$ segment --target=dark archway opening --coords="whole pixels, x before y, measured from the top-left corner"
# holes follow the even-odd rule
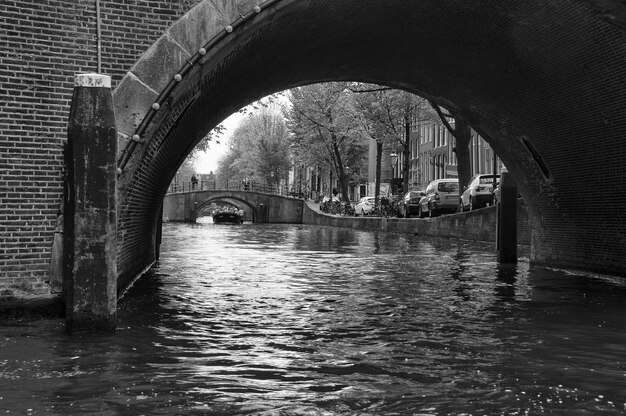
[[[626,203],[626,176],[621,163],[626,155],[622,137],[626,119],[618,104],[626,101],[626,56],[624,32],[599,17],[594,9],[581,2],[564,1],[547,5],[543,2],[490,2],[473,5],[455,1],[395,1],[393,5],[352,1],[321,1],[313,3],[287,0],[272,3],[254,18],[244,20],[233,30],[213,29],[220,38],[212,48],[199,54],[190,46],[191,60],[196,60],[175,87],[157,80],[153,89],[160,91],[158,110],[142,128],[141,143],[128,158],[122,177],[122,206],[120,218],[119,267],[122,282],[143,268],[131,260],[139,240],[154,233],[159,203],[176,169],[195,144],[213,127],[239,108],[270,93],[298,85],[331,80],[354,80],[388,85],[414,92],[464,116],[495,150],[518,181],[520,192],[529,206],[533,232],[532,260],[553,265],[624,274],[626,236],[623,207]],[[617,189],[615,204],[597,205],[602,194],[596,183],[612,177]],[[157,78],[147,65],[137,65],[134,75],[146,79]],[[121,131],[130,137],[133,132],[123,126],[128,117],[122,116]],[[118,97],[127,97],[126,83],[122,83]],[[183,64],[172,67],[170,76],[173,80]],[[152,258],[149,247],[143,258]],[[134,107],[125,105],[125,112],[132,112]]]

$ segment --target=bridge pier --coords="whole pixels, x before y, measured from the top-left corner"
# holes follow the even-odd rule
[[[501,263],[517,263],[517,188],[514,180],[510,173],[502,172],[500,182],[500,200],[497,205],[497,221],[496,244],[498,252],[498,261]]]
[[[117,285],[116,242],[117,220],[117,167],[116,163],[117,149],[117,134],[110,83],[110,77],[97,74],[78,74],[75,78],[75,83],[68,124],[68,144],[65,156],[67,172],[67,194],[65,198],[64,223],[64,285],[66,297],[66,328],[68,333],[87,331],[102,331],[113,332],[116,328]]]
[[[258,209],[258,214],[256,220],[257,223],[268,223],[269,221],[269,208],[267,205],[263,204],[259,204]]]

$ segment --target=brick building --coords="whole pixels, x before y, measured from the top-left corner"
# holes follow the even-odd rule
[[[435,179],[457,177],[457,157],[453,149],[455,145],[455,139],[442,123],[429,123],[415,126],[411,129],[410,147],[411,151],[409,187],[413,189],[424,189],[430,181]],[[472,174],[483,173],[494,173],[494,168],[497,173],[501,172],[503,165],[491,147],[475,130],[471,130],[470,153],[470,164]]]
[[[457,161],[456,154],[453,150],[455,143],[455,139],[441,122],[420,123],[413,123],[410,130],[409,149],[409,160],[406,162],[401,148],[394,148],[387,146],[383,149],[381,168],[381,194],[387,194],[390,190],[391,183],[393,178],[403,178],[403,163],[409,163],[409,178],[408,185],[410,190],[424,190],[429,182],[436,179],[457,177]],[[470,153],[471,174],[484,173],[500,172],[504,166],[491,147],[475,130],[471,130]],[[368,160],[368,194],[373,196],[374,192],[376,158],[376,143],[371,139]],[[398,163],[393,167],[390,156],[393,151],[398,155]]]

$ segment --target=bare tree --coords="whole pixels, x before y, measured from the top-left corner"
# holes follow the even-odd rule
[[[398,141],[402,150],[403,158],[402,172],[403,182],[403,190],[407,192],[409,188],[410,166],[411,138],[411,130],[415,124],[418,131],[421,124],[433,122],[437,117],[427,99],[406,91],[394,90],[393,94],[397,97],[398,116],[401,116],[403,127],[403,133]]]
[[[375,143],[376,147],[375,175],[374,196],[377,204],[380,196],[381,172],[382,158],[383,148],[397,140],[397,133],[396,129],[397,121],[391,110],[391,106],[387,93],[391,88],[374,85],[360,84],[356,84],[352,86],[351,91],[355,94],[356,98],[355,102],[360,115],[359,120],[361,121],[364,130]]]
[[[360,84],[355,84],[351,90],[358,95],[356,101],[366,130],[376,143],[376,164],[375,197],[378,201],[380,190],[381,167],[383,147],[390,147],[393,152],[400,150],[403,155],[402,159],[403,163],[401,168],[403,181],[402,191],[409,190],[411,130],[413,123],[422,123],[430,121],[437,117],[426,99],[406,91],[376,85]]]

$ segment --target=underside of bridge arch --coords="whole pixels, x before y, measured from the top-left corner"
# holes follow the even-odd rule
[[[246,218],[255,222],[259,215],[256,205],[248,201],[241,198],[219,196],[217,197],[209,197],[198,203],[197,209],[195,211],[195,217],[198,218],[199,214],[205,209],[213,203],[224,203],[236,206],[244,211],[249,210],[250,216]]]
[[[114,92],[118,129],[122,142],[120,189],[121,202],[118,238],[118,267],[122,284],[145,266],[135,260],[153,258],[153,242],[160,203],[176,170],[198,141],[219,122],[245,105],[268,94],[298,85],[333,80],[355,80],[389,85],[415,92],[465,116],[493,147],[513,175],[529,208],[533,230],[532,261],[561,266],[626,275],[626,231],[625,227],[626,175],[622,164],[626,156],[626,38],[624,31],[626,7],[615,2],[614,10],[603,10],[592,1],[526,1],[404,0],[384,1],[340,0],[276,0],[263,3],[247,0],[204,0],[171,28],[134,66]]]

